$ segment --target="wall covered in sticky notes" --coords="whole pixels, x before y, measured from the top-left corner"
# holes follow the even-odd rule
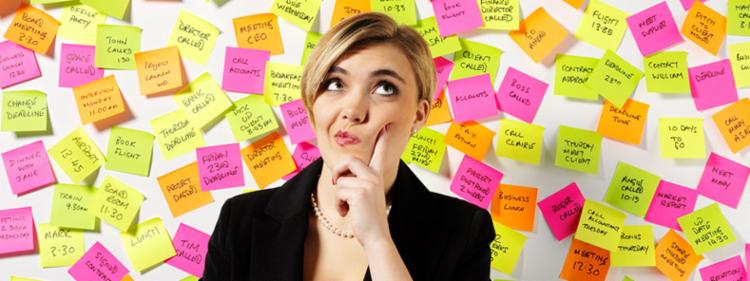
[[[399,0],[255,1],[233,0],[26,0],[1,0],[0,5],[0,95],[2,100],[0,126],[0,280],[192,280],[202,275],[207,244],[223,202],[234,195],[279,186],[320,156],[313,128],[299,98],[301,68],[321,35],[342,19],[363,11],[381,11],[418,30],[430,47],[439,78],[427,127],[414,134],[400,156],[431,190],[472,203],[491,212],[497,237],[490,243],[492,280],[710,280],[722,276],[744,281],[750,248],[750,196],[746,190],[750,173],[750,33],[749,1],[632,0],[540,0]]]

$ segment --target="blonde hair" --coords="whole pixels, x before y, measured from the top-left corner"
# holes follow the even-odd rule
[[[436,75],[431,53],[427,44],[419,33],[411,27],[404,25],[399,25],[391,18],[385,14],[377,12],[368,12],[356,15],[343,20],[322,36],[310,55],[302,73],[301,82],[301,95],[311,121],[313,123],[312,106],[320,91],[321,85],[325,80],[329,70],[340,57],[350,52],[365,48],[370,45],[384,43],[392,43],[399,47],[410,62],[415,75],[418,94],[417,102],[425,98],[431,106],[432,97],[436,86]]]

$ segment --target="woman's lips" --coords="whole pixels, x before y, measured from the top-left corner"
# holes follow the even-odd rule
[[[337,144],[341,146],[356,144],[360,142],[360,139],[353,135],[345,131],[338,131],[334,136],[334,138]]]

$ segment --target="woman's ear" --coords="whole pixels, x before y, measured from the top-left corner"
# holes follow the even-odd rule
[[[429,116],[429,115],[431,108],[431,104],[429,100],[427,99],[420,99],[418,103],[415,121],[414,127],[415,131],[419,131],[421,128],[426,122]]]

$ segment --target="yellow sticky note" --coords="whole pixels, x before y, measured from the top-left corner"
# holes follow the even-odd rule
[[[617,50],[624,34],[627,28],[627,24],[626,20],[628,14],[600,0],[591,0],[586,9],[583,17],[578,26],[576,37],[581,40],[601,49],[608,49],[613,51]]]
[[[283,54],[284,50],[278,25],[277,16],[272,13],[262,13],[233,19],[236,39],[238,47],[263,50],[268,50],[273,55]]]
[[[104,164],[105,158],[95,143],[86,133],[82,128],[77,128],[70,133],[48,150],[49,155],[53,158],[68,176],[72,182],[77,183],[88,177],[102,165]]]
[[[120,236],[126,252],[129,257],[131,262],[136,270],[141,272],[162,262],[171,257],[175,256],[176,254],[171,238],[164,225],[161,219],[157,217],[139,223],[132,232],[121,232]]]
[[[574,238],[609,251],[616,251],[620,240],[621,232],[625,222],[626,214],[618,210],[609,207],[601,203],[592,200],[586,199]]]
[[[744,98],[726,107],[714,115],[713,119],[724,139],[733,153],[736,153],[750,145],[750,101],[748,98]]]
[[[304,45],[303,50],[303,52],[300,65],[304,65],[306,64],[309,57],[322,36],[322,34],[315,32],[308,32],[307,35]]]
[[[96,229],[97,223],[96,216],[90,214],[88,210],[95,196],[96,190],[89,186],[65,184],[57,184],[54,188],[50,219],[50,225],[59,227],[79,229],[92,230]]]
[[[37,234],[39,242],[39,250],[40,264],[42,268],[59,267],[71,266],[82,257],[85,252],[84,236],[83,232],[65,228],[61,228],[47,224],[38,224]]]
[[[125,103],[114,75],[109,76],[96,80],[80,86],[74,87],[73,90],[80,118],[82,124],[87,124],[100,121],[111,118],[126,112]]]
[[[437,174],[441,167],[445,153],[446,144],[443,142],[444,138],[443,134],[429,128],[422,128],[410,138],[404,152],[409,161],[414,163]]]
[[[726,36],[726,30],[727,18],[706,5],[701,1],[695,1],[685,17],[681,31],[684,36],[692,41],[699,46],[712,54],[717,55],[723,43]]]
[[[115,69],[136,69],[136,64],[134,58],[134,54],[140,51],[141,39],[141,28],[136,26],[124,25],[98,24],[96,30],[97,34],[96,38],[95,61],[95,66],[100,68]]]
[[[183,110],[176,110],[151,120],[151,126],[160,148],[161,152],[167,161],[181,155],[192,151],[197,148],[205,145],[205,140],[202,132],[195,126],[191,122]]]
[[[427,44],[430,50],[432,57],[436,57],[446,55],[461,50],[461,43],[458,38],[458,36],[453,35],[445,37],[440,35],[435,17],[431,17],[420,20],[417,25],[412,27],[420,34]]]
[[[307,31],[311,30],[312,25],[315,21],[319,11],[321,1],[313,0],[274,0],[271,10],[274,14],[283,18],[293,24]]]
[[[502,54],[502,50],[493,46],[461,38],[458,38],[462,49],[454,53],[454,67],[450,74],[450,80],[456,80],[486,73],[490,75],[491,82],[494,83],[500,63],[500,58]]]
[[[208,21],[192,13],[182,10],[179,15],[170,35],[167,46],[177,46],[181,55],[188,59],[201,64],[206,64],[213,50],[216,41],[221,32],[219,29]]]
[[[38,53],[43,54],[47,54],[55,39],[60,23],[54,18],[43,11],[26,4],[22,4],[22,6],[18,9],[4,36],[6,38],[20,45],[33,50]]]
[[[80,0],[81,3],[92,7],[96,9],[102,13],[122,20],[126,18],[127,12],[130,5],[130,0]]]
[[[199,128],[205,128],[214,123],[216,119],[222,116],[224,112],[232,106],[232,103],[220,86],[212,77],[208,72],[206,72],[191,82],[172,97],[183,110],[192,124]]]
[[[146,96],[167,94],[176,91],[185,85],[185,76],[183,72],[183,65],[178,47],[173,46],[164,48],[136,53],[135,58],[141,94]]]
[[[452,123],[445,135],[444,141],[445,143],[474,158],[481,161],[492,144],[492,139],[495,134],[492,130],[475,121],[470,121],[462,123]]]
[[[265,101],[269,104],[276,106],[301,98],[301,77],[303,68],[299,65],[274,62],[268,61],[266,64],[266,68],[264,82],[264,93]]]
[[[28,278],[11,275],[10,277],[10,281],[40,281],[42,280],[36,279]]]
[[[545,8],[538,8],[522,21],[518,30],[509,33],[511,39],[519,45],[523,51],[532,58],[535,62],[539,62],[545,59],[568,35],[568,31],[546,12]]]
[[[478,3],[484,24],[482,29],[509,30],[516,30],[519,28],[520,20],[520,4],[518,0],[494,1],[483,1],[479,0]]]
[[[49,121],[49,116],[47,96],[44,92],[33,90],[20,90],[16,91],[4,91],[2,94],[2,101],[0,123],[0,131],[29,132],[43,132],[48,130]]]
[[[494,241],[490,244],[491,254],[491,267],[504,273],[508,274],[512,274],[527,238],[526,236],[504,225],[493,221],[493,225],[496,235]]]
[[[131,226],[137,214],[144,199],[143,194],[139,191],[123,182],[110,176],[106,176],[97,190],[94,199],[89,208],[89,212],[112,225],[121,231],[127,231]]]
[[[238,142],[243,141],[261,136],[273,131],[277,130],[279,126],[276,120],[273,110],[268,104],[264,102],[263,97],[259,95],[254,95],[250,94],[234,103],[234,109],[225,115],[234,136]]]
[[[640,145],[646,122],[649,105],[629,98],[622,108],[619,108],[608,100],[605,99],[602,108],[602,112],[600,116],[597,132],[605,137],[631,144]]]
[[[661,155],[665,158],[706,158],[706,147],[703,126],[703,118],[659,118],[659,136],[661,147]]]
[[[625,225],[622,230],[617,250],[611,253],[612,262],[612,266],[620,267],[633,266],[655,266],[656,262],[655,255],[655,244],[653,230],[653,225],[630,226]]]
[[[744,88],[750,86],[750,42],[746,42],[744,43],[740,43],[732,44],[728,46],[729,56],[731,63],[733,76],[734,76],[736,87],[740,88]]]
[[[371,10],[370,5],[370,1],[356,0],[336,0],[331,20],[330,27],[332,27],[347,18],[358,14],[368,12]]]
[[[292,172],[296,169],[296,165],[283,140],[279,134],[275,132],[249,145],[241,150],[243,160],[260,189],[264,189],[267,185]]]
[[[161,190],[173,216],[176,217],[210,203],[214,201],[210,192],[201,190],[197,161],[160,176],[157,179]]]
[[[671,52],[658,52],[644,58],[644,63],[643,61],[647,91],[651,92],[668,93],[690,93],[690,85],[687,60],[687,52],[681,51],[673,51]]]
[[[94,45],[96,42],[96,33],[97,25],[105,23],[106,16],[95,9],[89,6],[82,4],[63,6],[60,18],[61,25],[58,32],[61,37],[76,43],[90,45]]]
[[[370,1],[371,9],[373,11],[384,13],[391,17],[399,24],[412,25],[416,24],[417,20],[416,4],[414,0],[360,0],[363,1]]]
[[[701,254],[729,245],[737,240],[735,235],[728,221],[722,213],[718,203],[712,203],[712,204],[697,210],[691,213],[678,218],[678,222],[684,233],[688,241],[694,248],[697,254]]]
[[[495,151],[497,156],[501,156],[532,164],[538,165],[541,159],[543,144],[543,135],[544,127],[536,125],[509,119],[503,119],[499,129],[497,146]]]

